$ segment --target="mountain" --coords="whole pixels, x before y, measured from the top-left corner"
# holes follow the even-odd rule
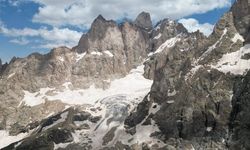
[[[143,12],[133,21],[128,21],[118,24],[112,20],[107,20],[100,15],[94,20],[89,31],[81,37],[77,46],[71,49],[64,47],[54,48],[50,53],[43,55],[36,53],[32,54],[25,58],[13,58],[9,64],[0,65],[0,136],[0,148],[6,150],[61,149],[96,149],[107,150],[126,149],[130,150],[201,149],[250,149],[249,142],[249,117],[250,51],[249,31],[250,27],[250,2],[246,0],[237,0],[229,11],[222,16],[215,26],[212,34],[208,38],[198,31],[190,34],[181,23],[168,19],[163,19],[153,26],[149,13]]]

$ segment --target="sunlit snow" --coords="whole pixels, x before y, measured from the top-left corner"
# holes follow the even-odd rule
[[[244,38],[238,33],[235,34],[235,35],[231,40],[235,43],[239,40],[243,42],[244,42]]]
[[[103,54],[100,52],[94,51],[90,53],[92,54],[90,55],[96,55],[101,56]]]
[[[106,90],[99,88],[97,88],[93,85],[88,88],[89,89],[72,90],[69,88],[70,82],[66,83],[62,86],[66,88],[62,91],[59,91],[54,88],[43,88],[38,92],[32,93],[28,91],[24,91],[25,94],[23,99],[21,103],[19,104],[25,103],[25,105],[31,106],[35,106],[44,103],[46,99],[47,100],[51,101],[56,100],[60,100],[65,103],[70,104],[90,104],[94,105],[96,101],[102,98],[114,95],[120,94],[125,95],[130,99],[146,94],[149,91],[153,81],[151,80],[145,79],[142,74],[143,74],[144,70],[143,69],[144,66],[140,66],[135,69],[131,70],[131,71],[128,75],[123,78],[114,80],[110,83],[110,88],[106,89]],[[48,96],[47,92],[52,92],[53,94]]]
[[[250,59],[242,59],[242,55],[243,56],[246,54],[250,54],[250,44],[249,44],[247,45],[246,45],[239,50],[235,52],[224,54],[221,59],[220,59],[216,65],[212,65],[212,67],[217,69],[222,72],[226,73],[230,73],[229,72],[233,74],[240,75],[244,74],[246,71],[250,69]]]
[[[114,56],[110,51],[107,50],[103,52],[108,55],[110,57],[114,57]]]
[[[15,74],[16,73],[12,73],[6,78],[10,79],[8,78],[12,78]]]
[[[28,135],[28,133],[21,133],[15,136],[10,136],[8,132],[4,130],[0,130],[0,149],[5,147],[12,143],[16,142],[22,139]]]
[[[170,48],[174,46],[176,42],[180,41],[181,39],[177,37],[173,37],[175,38],[171,38],[165,41],[154,53],[158,53],[162,52],[165,48]]]
[[[158,35],[153,38],[155,39],[159,39],[162,35],[160,32]]]
[[[77,62],[83,58],[86,54],[86,52],[79,54],[77,52],[76,57],[76,62]]]
[[[219,40],[217,41],[204,52],[198,60],[197,62],[199,62],[199,60],[202,60],[212,52],[218,45],[219,43],[220,45],[221,41],[228,31],[226,27],[223,31],[223,32]]]

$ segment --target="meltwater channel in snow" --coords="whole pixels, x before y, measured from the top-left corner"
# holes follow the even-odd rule
[[[152,80],[145,79],[143,76],[144,70],[144,66],[142,65],[134,69],[132,69],[128,75],[123,78],[118,79],[111,81],[110,86],[108,89],[104,90],[100,88],[95,88],[94,84],[87,89],[73,90],[72,90],[68,87],[71,83],[69,82],[64,84],[65,89],[62,91],[58,91],[54,88],[43,88],[38,92],[32,93],[28,91],[24,91],[25,94],[23,99],[19,105],[20,105],[25,102],[25,105],[31,106],[35,106],[40,104],[45,103],[45,100],[53,101],[54,100],[60,100],[65,103],[70,104],[89,104],[94,105],[96,101],[97,101],[102,98],[104,98],[110,96],[122,94],[122,95],[126,95],[128,99],[133,99],[141,96],[145,96],[148,93],[153,82]],[[49,92],[53,92],[53,96],[45,94]]]

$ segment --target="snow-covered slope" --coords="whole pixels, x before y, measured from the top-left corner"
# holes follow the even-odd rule
[[[5,147],[12,143],[16,142],[24,138],[29,134],[27,133],[21,133],[15,136],[10,136],[8,132],[4,130],[0,130],[0,149]]]
[[[64,48],[59,48],[46,55],[34,54],[24,59],[15,59],[3,73],[3,78],[0,82],[0,99],[1,103],[0,118],[0,129],[7,129],[0,132],[6,139],[0,138],[0,142],[5,142],[4,146],[13,143],[5,149],[60,149],[112,150],[121,149],[135,150],[190,149],[216,149],[221,150],[228,149],[230,142],[236,139],[230,139],[231,130],[237,124],[241,127],[240,123],[232,124],[231,120],[237,119],[233,114],[240,114],[240,110],[238,98],[240,94],[236,94],[238,89],[238,81],[243,82],[242,78],[250,68],[250,46],[248,40],[248,32],[249,26],[245,20],[236,23],[235,19],[240,20],[243,15],[235,14],[230,10],[219,21],[215,26],[213,33],[208,37],[199,32],[190,33],[179,23],[166,19],[162,20],[153,28],[148,14],[143,11],[135,22],[126,22],[118,25],[113,20],[105,20],[102,16],[98,16],[93,23],[90,31],[82,36],[78,46],[72,49]],[[247,0],[239,0],[235,3],[245,2],[235,12],[241,12],[243,6],[248,6]],[[137,66],[145,60],[142,66]],[[233,119],[228,119],[232,114]],[[144,28],[146,24],[150,28]],[[248,100],[244,97],[244,102]],[[246,23],[242,25],[237,23]]]
[[[250,68],[250,59],[246,57],[250,57],[250,44],[248,44],[241,48],[237,51],[225,54],[222,57],[218,62],[216,65],[212,65],[212,68],[218,69],[220,71],[226,73],[231,73],[237,75],[241,75],[246,74],[246,73]]]
[[[23,99],[20,103],[19,106],[23,105],[22,104],[30,106],[35,106],[44,103],[46,99],[47,101],[59,100],[63,102],[63,103],[75,105],[79,104],[89,104],[93,105],[99,100],[106,97],[117,95],[125,95],[128,99],[132,100],[139,97],[144,97],[149,91],[152,84],[152,80],[145,79],[143,76],[144,71],[143,69],[143,65],[131,70],[129,74],[123,78],[112,80],[114,81],[105,81],[111,84],[110,85],[109,88],[105,89],[97,88],[93,85],[86,89],[70,89],[71,84],[70,82],[63,84],[62,88],[58,89],[54,88],[42,88],[39,92],[31,93],[27,91],[24,91],[25,94]]]

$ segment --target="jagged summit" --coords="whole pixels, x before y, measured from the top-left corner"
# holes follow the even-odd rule
[[[106,21],[106,20],[100,13],[95,20],[97,20]]]
[[[148,30],[151,30],[153,26],[152,23],[150,14],[147,12],[141,12],[136,18],[134,22],[134,24],[135,24],[140,27]]]
[[[94,29],[97,25],[97,27],[102,25],[105,24],[110,24],[111,25],[116,24],[116,22],[112,20],[106,20],[100,13],[94,20],[92,24],[91,23],[90,31],[93,27]]]

